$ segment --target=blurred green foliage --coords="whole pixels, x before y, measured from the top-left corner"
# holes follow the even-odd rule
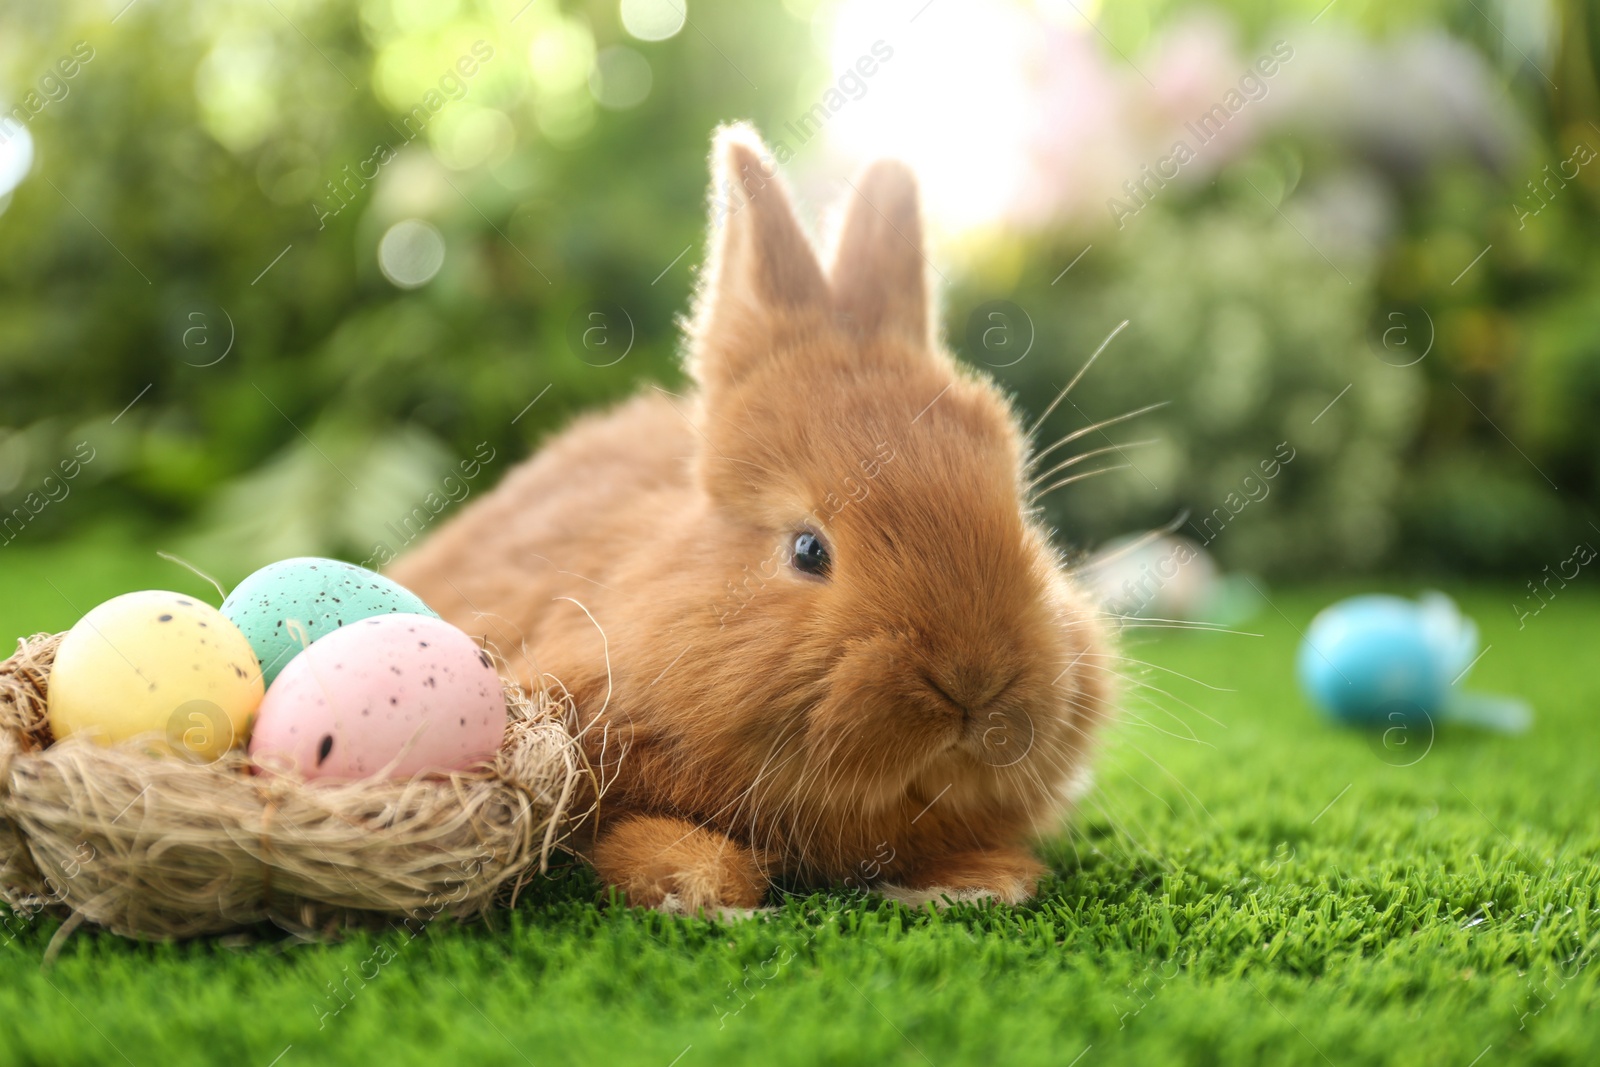
[[[1320,566],[1361,569],[1381,562],[1392,543],[1392,508],[1401,484],[1400,458],[1416,420],[1422,385],[1414,368],[1398,369],[1374,360],[1361,335],[1370,286],[1354,265],[1342,268],[1357,280],[1348,283],[1270,209],[1246,187],[1207,206],[1145,218],[1109,245],[1107,258],[1074,269],[1075,285],[1063,293],[1046,280],[1015,291],[1020,308],[1041,308],[1039,347],[1089,355],[1125,314],[1131,320],[1038,435],[1042,446],[1094,422],[1161,401],[1169,406],[1129,423],[1080,437],[1076,448],[1111,449],[1112,442],[1146,439],[1149,446],[1117,450],[1060,472],[1074,478],[1099,465],[1132,464],[1132,471],[1111,477],[1091,476],[1045,498],[1050,514],[1091,543],[1188,515],[1179,530],[1231,561],[1272,572]],[[1048,398],[1068,381],[1060,366],[1026,359],[1001,374],[1024,396]],[[985,363],[981,346],[974,347],[974,362]],[[1051,465],[1071,454],[1070,450],[1050,456]]]
[[[715,124],[742,117],[774,130],[815,102],[830,75],[811,0],[765,5],[690,2],[690,26],[660,43],[630,38],[613,3],[374,0],[114,4],[21,0],[0,13],[0,89],[18,103],[67,57],[93,52],[26,123],[37,159],[0,212],[0,516],[26,511],[21,537],[44,541],[93,528],[172,539],[226,575],[299,551],[367,558],[464,457],[493,450],[475,493],[571,415],[655,381],[677,388],[679,328],[703,249],[706,143]],[[1166,197],[1057,287],[1048,281],[1096,234],[1067,225],[992,239],[952,275],[945,320],[952,347],[995,374],[1035,414],[1122,317],[1132,324],[1040,433],[1046,443],[1090,421],[1162,399],[1173,404],[1115,440],[1158,436],[1126,476],[1089,480],[1046,501],[1065,538],[1079,544],[1213,510],[1283,441],[1297,456],[1251,518],[1215,540],[1225,561],[1275,572],[1419,565],[1519,571],[1583,534],[1600,484],[1600,262],[1593,251],[1600,166],[1589,166],[1525,226],[1512,208],[1525,183],[1583,139],[1600,147],[1594,72],[1599,28],[1576,0],[1548,7],[1557,92],[1500,31],[1505,5],[1346,2],[1327,16],[1377,39],[1438,26],[1473,44],[1505,78],[1535,145],[1531,158],[1496,163],[1455,156],[1410,169],[1359,157],[1368,145],[1285,129],[1195,190]],[[1397,217],[1379,243],[1329,260],[1285,222],[1279,205],[1299,189],[1331,188],[1356,169],[1383,187]],[[418,289],[399,288],[379,270],[379,243],[396,221],[426,219],[449,249],[436,276]],[[966,344],[973,314],[993,299],[1027,310],[1042,356],[1008,367]],[[1133,55],[1187,4],[1150,0],[1098,10],[1111,49]],[[620,45],[648,60],[650,91],[636,107],[602,107],[590,71]],[[1381,350],[1395,310],[1427,309],[1433,354],[1408,368]],[[1225,6],[1245,37],[1256,40],[1286,16],[1278,4],[1235,0]],[[28,505],[81,441],[95,454],[46,507]],[[596,308],[608,312],[608,348],[597,351],[579,339]],[[1462,279],[1455,275],[1486,244],[1495,251]]]

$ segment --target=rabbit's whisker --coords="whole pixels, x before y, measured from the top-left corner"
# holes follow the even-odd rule
[[[1163,536],[1175,533],[1188,519],[1190,512],[1185,508],[1167,525],[1146,531],[1113,551],[1096,557],[1087,565],[1098,567],[1120,559],[1145,547]]]
[[[1057,449],[1090,434],[1170,405],[1171,401],[1161,401],[1097,422],[1073,431],[1034,455],[1028,463],[1026,470],[1030,473],[1034,466]]]
[[[1265,636],[1259,633],[1235,630],[1218,625],[1201,623],[1185,620],[1146,618],[1135,616],[1125,616],[1108,613],[1108,617],[1117,620],[1117,625],[1124,628],[1147,629],[1177,629],[1228,634],[1232,635],[1259,638]]]
[[[1208,689],[1217,692],[1233,693],[1239,691],[1233,688],[1216,686],[1159,664],[1117,654],[1103,653],[1085,653],[1092,658],[1114,658],[1145,668],[1159,670]]]
[[[1072,456],[1027,482],[1026,488],[1030,490],[1062,471],[1094,457],[1113,452],[1155,444],[1160,439],[1147,439],[1138,441],[1123,443],[1116,443]]]
[[[1133,726],[1147,728],[1156,732],[1161,733],[1178,740],[1189,741],[1215,748],[1215,746],[1204,741],[1192,732],[1185,734],[1173,732],[1138,714],[1130,708],[1124,707],[1122,711],[1122,718]],[[1165,709],[1156,704],[1147,702],[1153,708],[1170,715]]]
[[[1106,672],[1128,683],[1161,695],[1177,702],[1221,728],[1226,729],[1224,724],[1183,699],[1130,673],[1118,673],[1114,667],[1101,664],[1085,664],[1087,668]]]
[[[1132,468],[1132,464],[1124,463],[1096,469],[1061,479],[1035,495],[1032,499],[1035,503],[1054,491],[1076,482],[1099,475]]]
[[[1125,319],[1107,336],[1068,383],[1057,395],[1027,431],[1027,436],[1031,437],[1055,409],[1069,394],[1086,372],[1090,369],[1112,340],[1125,328],[1129,325],[1129,320]]]

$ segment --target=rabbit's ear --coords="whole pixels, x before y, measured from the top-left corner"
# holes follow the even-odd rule
[[[893,335],[924,348],[932,337],[918,189],[914,175],[905,164],[891,160],[880,160],[870,165],[851,186],[833,260],[831,283],[835,308],[849,328],[864,337]]]
[[[732,125],[718,131],[713,150],[713,186],[711,196],[712,260],[700,298],[697,332],[702,341],[697,371],[715,370],[737,376],[743,367],[718,365],[758,357],[765,346],[751,345],[752,333],[777,326],[780,319],[797,312],[829,313],[829,290],[816,251],[797,220],[788,194],[757,134],[746,125]],[[733,344],[715,344],[717,337],[738,337]]]

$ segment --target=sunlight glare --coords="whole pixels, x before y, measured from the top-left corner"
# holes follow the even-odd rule
[[[884,155],[900,157],[919,172],[929,219],[937,228],[959,232],[1000,218],[1019,193],[1021,180],[1016,161],[1024,156],[1036,107],[1029,93],[1029,18],[1012,3],[984,0],[911,0],[906,4],[868,0],[845,0],[838,9],[832,35],[831,58],[836,81],[880,40],[894,51],[868,81],[866,94],[842,107],[828,126],[829,138],[842,153],[861,162]]]

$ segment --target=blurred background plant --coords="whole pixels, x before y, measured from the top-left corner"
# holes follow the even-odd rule
[[[1596,258],[1600,23],[1579,0],[1352,0],[1270,3],[792,0],[768,6],[699,0],[274,0],[270,3],[14,0],[0,20],[0,399],[0,543],[40,543],[93,530],[136,541],[164,539],[231,577],[290,553],[333,553],[360,560],[402,545],[443,479],[484,445],[496,456],[468,486],[476,493],[569,416],[657,381],[678,386],[679,326],[703,252],[708,134],[720,121],[754,119],[813,212],[849,190],[842,180],[870,155],[898,153],[923,171],[951,348],[992,373],[1035,415],[1123,319],[1130,324],[1040,430],[1041,443],[1148,403],[1170,405],[1080,445],[1153,437],[1121,471],[1055,491],[1044,502],[1065,543],[1083,546],[1179,518],[1229,517],[1210,547],[1227,563],[1277,575],[1434,569],[1531,573],[1589,536],[1600,473],[1600,258]],[[57,504],[45,482],[82,441],[94,450]],[[1240,486],[1285,447],[1295,455],[1258,500]]]

